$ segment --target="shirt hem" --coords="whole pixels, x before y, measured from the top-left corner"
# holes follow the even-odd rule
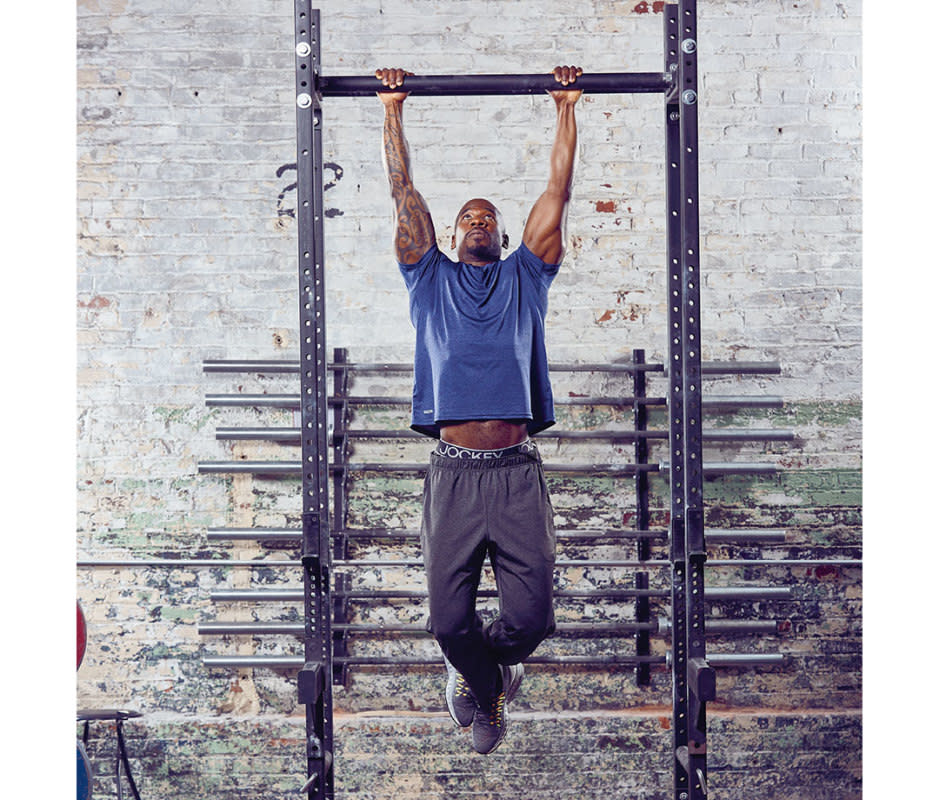
[[[432,425],[419,423],[414,422],[409,426],[411,430],[431,438],[436,439],[440,439],[440,426],[437,422]],[[527,426],[529,436],[533,436],[556,424],[554,419],[537,421],[531,420],[522,420]]]

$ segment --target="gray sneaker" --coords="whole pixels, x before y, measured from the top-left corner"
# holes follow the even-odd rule
[[[492,753],[502,741],[506,733],[507,727],[506,706],[516,695],[524,673],[522,664],[501,667],[503,689],[485,705],[477,708],[473,721],[473,746],[478,753],[485,754]]]
[[[446,688],[446,697],[448,709],[453,720],[460,727],[469,727],[473,722],[477,707],[474,697],[468,685],[456,668],[444,657],[448,678]]]

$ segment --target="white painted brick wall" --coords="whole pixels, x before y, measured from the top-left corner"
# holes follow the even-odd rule
[[[191,291],[202,294],[204,340],[186,337],[187,344],[223,348],[233,340],[248,354],[267,354],[270,328],[293,328],[293,220],[276,216],[278,195],[292,179],[290,171],[278,180],[276,169],[293,161],[290,3],[234,3],[226,15],[210,4],[128,4],[115,14],[107,4],[86,4],[81,8],[80,139],[83,246],[92,254],[120,256],[121,274],[159,293],[180,291],[174,281],[198,276]],[[776,252],[823,255],[832,249],[857,252],[858,204],[857,12],[843,15],[831,4],[762,2],[701,4],[701,165],[705,269],[712,262],[747,270]],[[324,71],[363,74],[380,64],[401,63],[418,71],[472,72],[545,70],[558,60],[581,60],[588,70],[660,68],[660,15],[631,13],[638,3],[541,3],[535,15],[528,3],[403,3],[323,4]],[[591,97],[581,105],[581,156],[569,234],[617,251],[631,271],[611,279],[573,248],[554,294],[581,293],[580,304],[603,316],[610,285],[640,288],[652,298],[661,282],[661,254],[650,249],[662,240],[661,115],[657,99]],[[435,213],[442,241],[447,239],[451,214],[468,193],[489,193],[503,205],[516,237],[543,179],[552,126],[551,104],[546,98],[413,99],[407,113],[416,176]],[[389,212],[378,146],[381,113],[377,102],[338,99],[327,102],[327,159],[344,165],[343,178],[326,197],[341,213],[328,227],[331,339],[359,350],[374,346],[374,324],[360,325],[361,314],[373,313],[389,328],[381,343],[406,353],[410,341],[403,300],[388,253]],[[661,351],[660,316],[614,340],[603,326],[575,319],[566,328],[553,316],[552,346],[570,358],[597,352],[614,359],[638,344]],[[745,345],[785,361],[798,376],[804,359],[824,358],[824,353],[796,354],[771,325],[749,333]],[[716,358],[737,341],[724,342],[719,296],[705,297],[706,356]],[[857,385],[805,386],[804,395],[856,396]],[[617,204],[617,225],[590,205],[604,201]],[[95,271],[103,292],[114,285],[110,269]],[[581,272],[596,275],[591,291],[572,276]],[[777,272],[766,274],[767,290],[788,279]]]
[[[201,387],[198,366],[203,357],[267,357],[279,332],[285,357],[296,348],[295,221],[282,213],[294,206],[294,129],[291,2],[124,2],[87,1],[79,4],[79,288],[80,316],[82,391],[89,397],[132,380],[167,398],[195,400]],[[787,397],[840,400],[860,396],[857,381],[812,380],[832,356],[831,347],[860,346],[845,333],[858,330],[860,209],[859,3],[757,1],[700,3],[701,175],[705,358],[722,358],[739,347],[784,364]],[[587,96],[579,109],[582,146],[568,231],[571,248],[552,295],[550,341],[555,358],[620,358],[639,345],[660,359],[664,340],[662,113],[658,98]],[[324,72],[365,75],[378,65],[398,63],[422,72],[498,72],[547,70],[557,61],[579,61],[588,70],[656,70],[661,65],[661,14],[638,12],[656,5],[630,2],[400,2],[322,2]],[[361,354],[406,359],[412,345],[404,292],[390,254],[390,205],[380,158],[381,107],[377,101],[335,98],[326,102],[326,160],[342,165],[342,177],[328,193],[327,249],[330,341]],[[467,195],[489,194],[503,206],[514,242],[544,181],[553,124],[551,100],[540,98],[412,98],[405,112],[417,181],[431,206],[442,245],[448,243],[453,213]],[[642,315],[611,328],[607,314],[623,291],[642,298]],[[98,346],[119,331],[117,349],[105,356]]]
[[[107,556],[106,536],[116,530],[147,531],[142,548],[189,550],[204,545],[196,531],[229,523],[245,509],[231,509],[222,482],[196,478],[196,462],[230,455],[212,439],[215,421],[203,398],[218,385],[200,369],[205,358],[296,358],[296,240],[294,179],[293,6],[286,0],[80,0],[78,7],[78,224],[79,542],[84,552]],[[756,384],[791,401],[838,403],[860,399],[860,0],[700,0],[703,357],[779,360],[784,374]],[[569,254],[552,290],[548,338],[552,359],[617,360],[644,346],[650,360],[662,360],[665,340],[663,113],[660,98],[586,96],[579,106],[580,156],[568,226]],[[322,0],[324,73],[369,75],[376,66],[401,65],[422,73],[536,72],[573,61],[589,71],[654,71],[662,68],[662,21],[652,2],[588,0],[494,2],[422,0]],[[348,347],[355,358],[407,360],[412,342],[406,295],[391,253],[391,208],[380,150],[382,111],[377,98],[325,100],[325,161],[341,165],[342,176],[326,194],[329,345]],[[440,242],[448,247],[453,215],[469,196],[489,195],[502,207],[516,243],[528,210],[545,183],[554,119],[549,97],[519,98],[411,98],[405,116],[417,183],[433,210]],[[826,466],[858,466],[859,434],[855,425],[842,439],[808,442]],[[108,699],[108,686],[86,687],[88,704]],[[94,573],[90,593],[116,579]]]

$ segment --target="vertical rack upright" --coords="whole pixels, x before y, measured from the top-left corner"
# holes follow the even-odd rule
[[[328,498],[327,381],[323,223],[322,113],[316,83],[320,60],[319,10],[311,10],[309,0],[295,0],[296,106],[297,140],[297,191],[301,406],[302,562],[304,587],[304,664],[298,679],[298,698],[306,713],[307,781],[304,788],[311,800],[328,800],[334,796],[332,685],[332,607],[330,581],[331,565]]]
[[[703,567],[706,557],[704,537],[700,324],[700,274],[698,164],[697,8],[695,0],[681,0],[664,8],[666,71],[676,76],[671,89],[666,95],[666,179],[669,354],[668,362],[669,388],[668,398],[670,461],[670,557],[672,561],[672,646],[674,769],[673,789],[676,800],[703,800],[707,794],[706,701],[715,698],[714,669],[707,664],[705,648]]]

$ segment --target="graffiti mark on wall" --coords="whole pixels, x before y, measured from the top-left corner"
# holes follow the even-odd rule
[[[277,197],[277,217],[287,217],[296,218],[296,208],[287,206],[287,199],[290,195],[294,203],[297,189],[297,181],[295,180],[283,188]],[[327,161],[324,165],[324,170],[332,172],[333,176],[331,180],[327,180],[324,184],[324,194],[339,183],[343,179],[344,171],[340,165]],[[282,178],[290,172],[297,173],[297,163],[291,163],[280,166],[276,172],[277,178]],[[323,213],[327,217],[343,216],[344,212],[337,208],[326,208]]]

